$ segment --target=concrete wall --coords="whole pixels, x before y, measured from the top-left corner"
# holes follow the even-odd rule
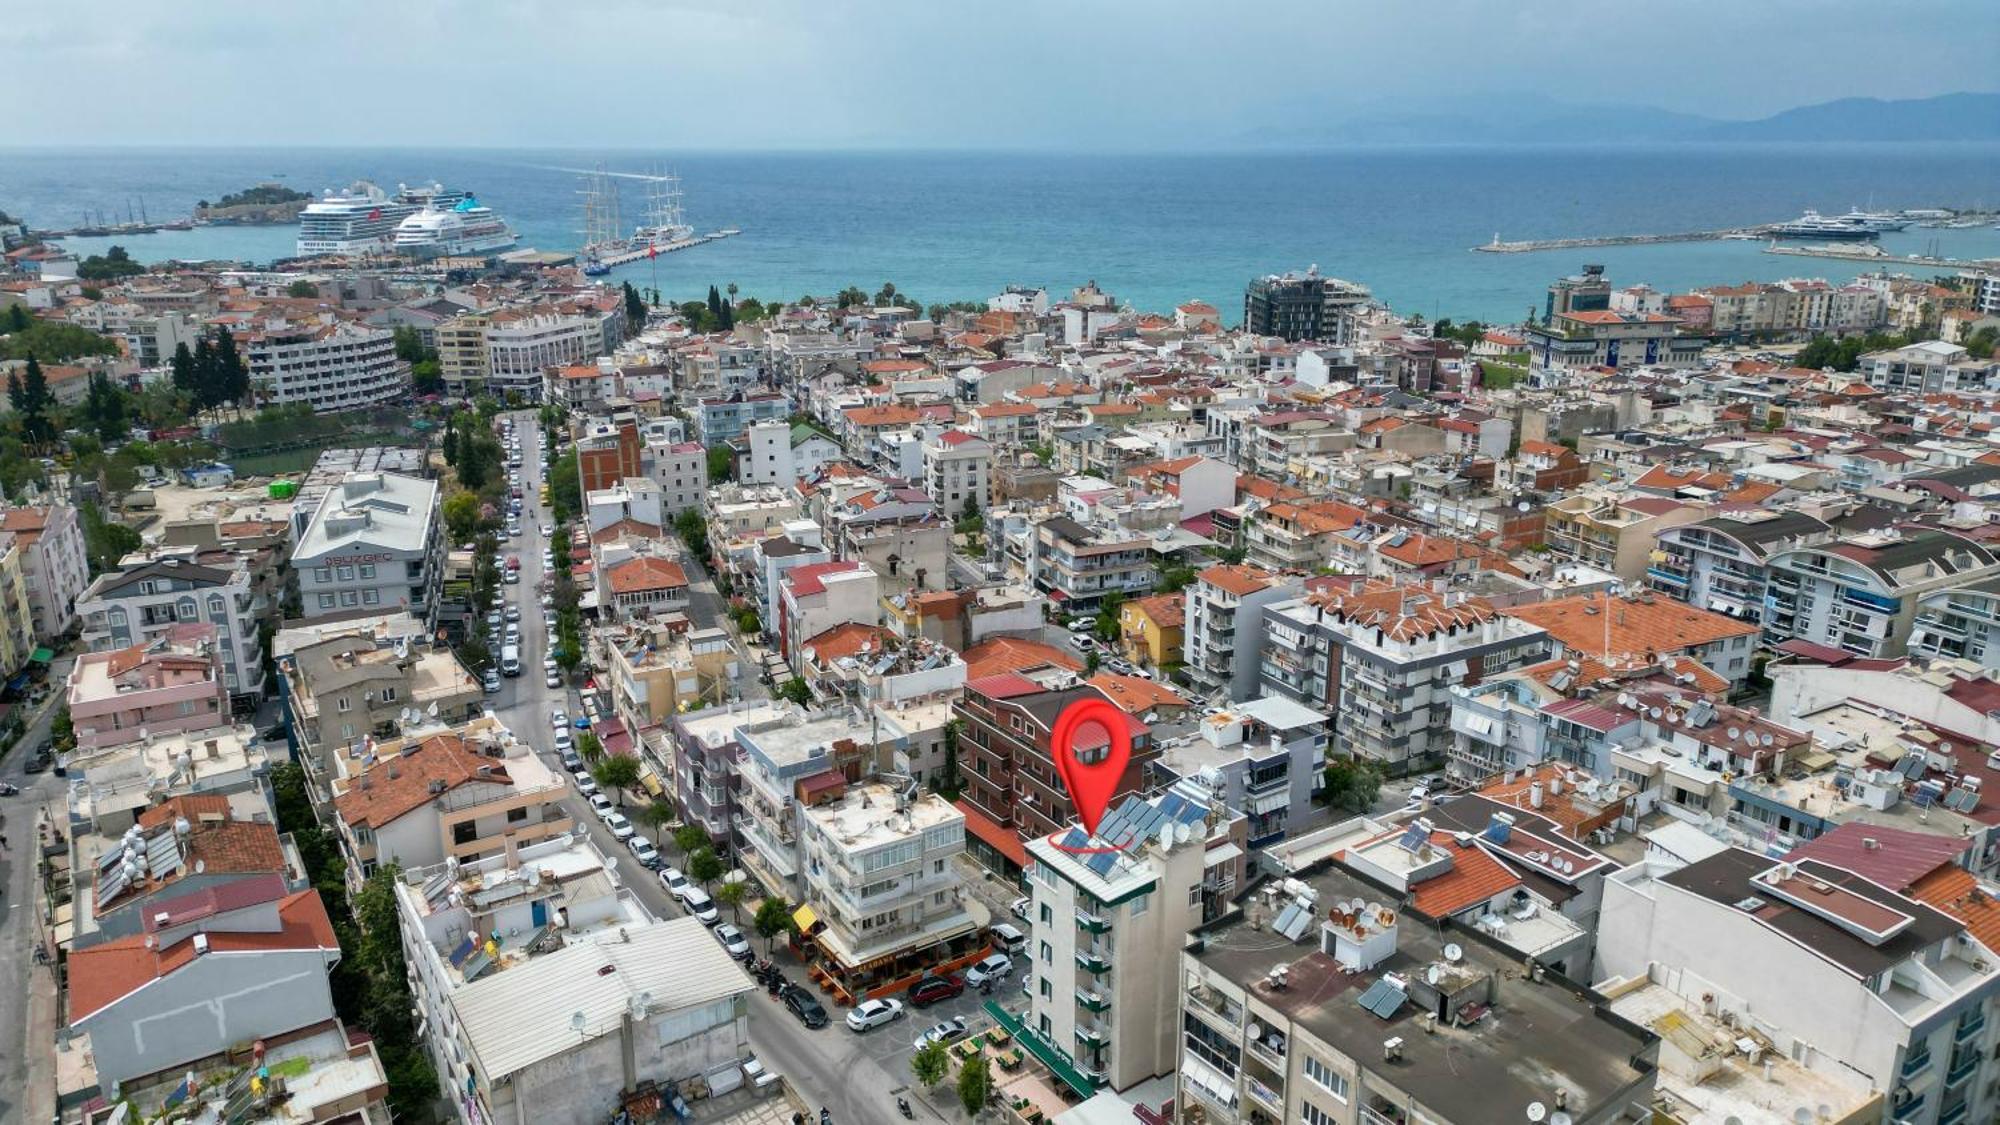
[[[618,1091],[650,1078],[663,1085],[700,1073],[748,1054],[747,1009],[732,997],[702,1009],[667,1012],[594,1039],[576,1048],[531,1066],[489,1093],[492,1119],[500,1125],[597,1125],[615,1111]]]

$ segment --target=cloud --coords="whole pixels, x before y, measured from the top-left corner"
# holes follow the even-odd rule
[[[1849,0],[1689,0],[1670,6],[1577,6],[1573,0],[1416,0],[1398,5],[1346,0],[1269,0],[1246,9],[1182,0],[1078,4],[1065,0],[1018,0],[1002,6],[886,0],[856,6],[799,0],[345,0],[338,4],[273,4],[266,0],[99,0],[93,3],[12,5],[0,32],[17,106],[7,143],[597,146],[637,142],[684,147],[811,147],[860,144],[1072,147],[1199,146],[1275,123],[1297,128],[1378,107],[1493,94],[1533,93],[1575,103],[1651,104],[1678,111],[1747,119],[1808,102],[1859,94],[1905,98],[1992,86],[1990,44],[2000,40],[2000,5],[1986,0],[1909,0],[1892,6]],[[1922,67],[1865,66],[1866,58],[1923,58]]]

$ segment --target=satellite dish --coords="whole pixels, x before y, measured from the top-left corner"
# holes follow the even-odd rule
[[[1450,963],[1457,963],[1463,959],[1463,949],[1456,943],[1446,943],[1442,950],[1445,960]]]
[[[1802,1125],[1810,1125],[1814,1117],[1814,1112],[1810,1107],[1801,1106],[1794,1109],[1792,1116],[1794,1121]]]
[[[1539,1102],[1530,1102],[1526,1110],[1526,1116],[1529,1121],[1539,1123],[1546,1120],[1548,1113],[1546,1106]]]
[[[1657,720],[1662,717],[1663,712],[1661,708],[1656,706],[1651,708],[1648,713],[1650,718]]]
[[[1259,1023],[1252,1022],[1245,1028],[1248,1038],[1252,1041],[1261,1042],[1264,1030]]]
[[[1742,732],[1738,727],[1732,726],[1727,729],[1727,736],[1731,741],[1739,740]]]
[[[1773,735],[1767,732],[1760,735],[1761,744],[1766,747],[1772,746],[1775,740]]]
[[[1572,1125],[1572,1119],[1571,1115],[1563,1111],[1557,1111],[1551,1114],[1549,1121],[1549,1125]]]
[[[585,1031],[587,1024],[587,1017],[585,1012],[580,1009],[573,1012],[570,1018],[570,1025],[572,1029],[580,1033]]]

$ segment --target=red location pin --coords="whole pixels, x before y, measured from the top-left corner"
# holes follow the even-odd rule
[[[1057,769],[1087,834],[1094,834],[1123,775],[1132,753],[1132,732],[1126,714],[1106,698],[1091,696],[1072,701],[1058,716],[1051,735],[1051,752]],[[1086,762],[1079,755],[1077,743],[1085,725],[1101,727],[1109,741],[1101,758]]]

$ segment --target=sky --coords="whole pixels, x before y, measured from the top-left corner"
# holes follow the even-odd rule
[[[0,145],[401,145],[459,147],[661,147],[720,149],[868,147],[1202,148],[1270,128],[1297,128],[1431,105],[1502,104],[1523,95],[1583,104],[1630,104],[1737,120],[1849,95],[1903,98],[1997,88],[1992,46],[2000,41],[2000,3],[1989,0],[1685,0],[1665,5],[1556,0],[1149,0],[1013,0],[993,5],[941,0],[296,0],[20,0],[0,20],[0,58],[8,59],[10,111]]]

